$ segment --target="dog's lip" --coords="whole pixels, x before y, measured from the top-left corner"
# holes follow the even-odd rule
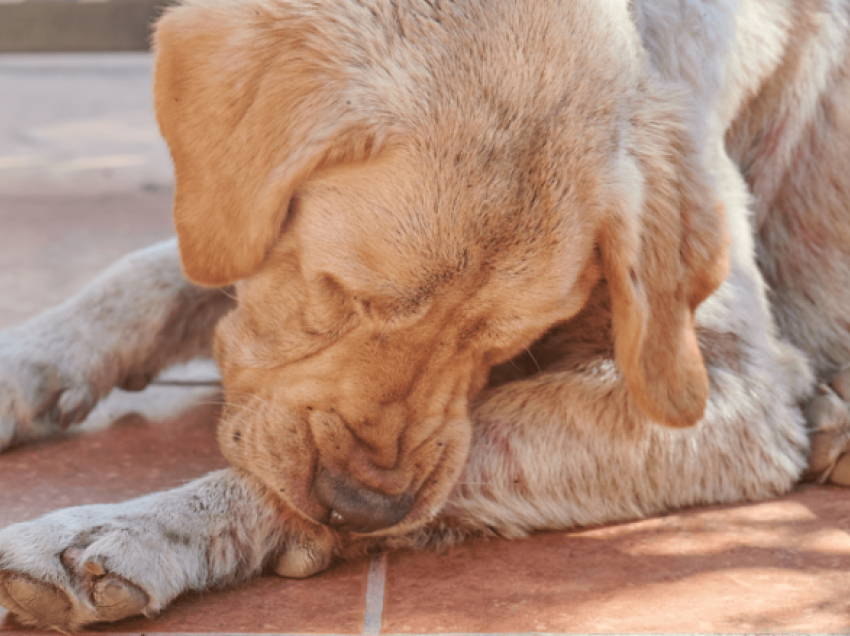
[[[329,510],[327,517],[326,525],[333,527],[338,527],[345,526],[347,523],[346,519],[339,512],[335,510]]]
[[[336,510],[330,509],[324,519],[323,524],[337,531],[360,535],[367,535],[371,533],[365,532],[353,524],[350,524],[346,518]]]
[[[328,509],[325,514],[318,519],[312,520],[337,531],[356,535],[367,536],[373,534],[373,532],[365,531],[350,522],[340,513],[333,509]]]

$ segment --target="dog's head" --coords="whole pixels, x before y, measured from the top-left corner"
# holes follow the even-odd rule
[[[420,0],[393,3],[346,0],[237,0],[188,3],[166,14],[157,31],[156,108],[176,169],[175,218],[185,273],[200,285],[236,285],[239,306],[218,325],[216,347],[227,403],[219,436],[228,459],[251,470],[305,517],[323,524],[334,518],[359,532],[399,532],[426,522],[444,502],[467,458],[471,436],[469,403],[485,384],[490,368],[518,354],[553,326],[576,314],[603,275],[611,292],[616,357],[632,398],[652,420],[679,428],[699,421],[707,400],[707,378],[692,326],[694,311],[724,277],[725,249],[721,215],[689,139],[678,99],[647,70],[626,9],[592,1],[453,2],[441,9]]]

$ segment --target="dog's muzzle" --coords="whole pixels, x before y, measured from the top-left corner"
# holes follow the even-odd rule
[[[350,479],[331,474],[327,469],[322,469],[313,484],[314,495],[319,503],[329,510],[327,524],[333,526],[359,533],[369,533],[396,525],[409,513],[416,498],[406,493],[393,496],[380,493]]]

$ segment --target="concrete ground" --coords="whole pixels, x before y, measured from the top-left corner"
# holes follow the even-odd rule
[[[96,629],[96,633],[311,633],[374,634],[622,632],[850,632],[850,491],[832,487],[805,487],[779,500],[736,506],[693,509],[652,519],[570,533],[544,533],[519,541],[475,541],[443,554],[401,552],[340,566],[309,580],[295,581],[266,576],[234,589],[185,596],[155,619],[134,619]],[[150,58],[146,53],[60,56],[0,56],[0,328],[19,323],[74,293],[91,277],[122,254],[172,235],[170,215],[171,175],[167,150],[158,135],[150,107]],[[184,389],[160,383],[140,394],[114,393],[76,432],[0,455],[0,526],[33,518],[58,506],[117,501],[179,484],[225,464],[213,440],[220,397],[210,388]],[[171,377],[211,379],[216,371],[207,364],[174,370]],[[25,633],[10,617],[0,615],[0,634]]]

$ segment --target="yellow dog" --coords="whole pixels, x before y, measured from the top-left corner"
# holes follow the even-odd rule
[[[0,602],[29,625],[73,631],[84,624],[158,612],[180,593],[247,578],[269,565],[284,576],[306,576],[368,548],[446,543],[484,532],[507,536],[629,519],[687,505],[765,498],[787,492],[806,471],[810,442],[802,404],[850,360],[850,218],[843,180],[850,169],[850,121],[846,112],[849,1],[841,0],[399,0],[188,0],[168,12],[157,28],[156,110],[176,167],[175,220],[180,243],[165,244],[129,256],[64,306],[0,336],[0,435],[6,444],[37,438],[78,420],[114,386],[141,387],[167,365],[213,351],[221,370],[227,404],[220,427],[220,444],[232,467],[181,488],[121,504],[68,509],[0,531]],[[825,479],[840,464],[849,417],[845,403],[825,387],[807,410],[817,446],[810,470]]]

